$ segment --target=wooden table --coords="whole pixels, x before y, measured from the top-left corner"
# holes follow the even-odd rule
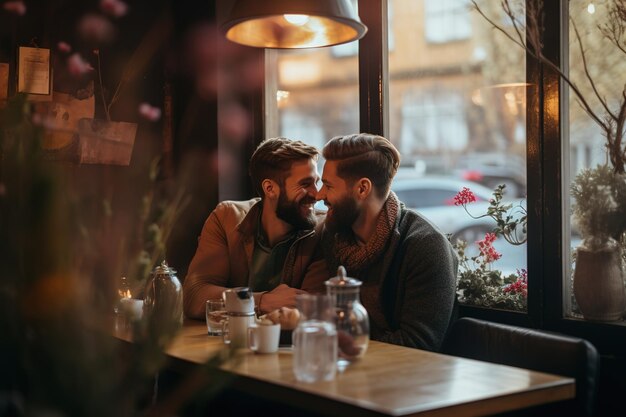
[[[234,364],[225,363],[221,369],[238,376],[235,382],[238,388],[248,390],[265,398],[332,415],[441,416],[470,416],[487,415],[571,398],[575,397],[575,383],[573,379],[517,368],[450,356],[378,342],[371,341],[365,357],[329,382],[307,383],[297,382],[292,371],[292,351],[288,348],[281,348],[277,354],[257,354],[244,350]],[[199,321],[188,321],[167,351],[168,356],[180,366],[193,367],[203,363],[224,348],[221,337],[207,336],[206,323]],[[129,336],[120,330],[115,336],[130,342]]]

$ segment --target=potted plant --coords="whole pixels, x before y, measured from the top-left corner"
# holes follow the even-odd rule
[[[626,307],[626,295],[624,291],[622,268],[622,253],[624,249],[624,234],[626,230],[626,174],[617,174],[607,164],[581,171],[575,178],[571,185],[571,193],[575,201],[573,209],[574,219],[584,241],[577,249],[573,288],[576,301],[584,317],[589,320],[606,321],[620,320]]]
[[[626,162],[626,85],[616,80],[612,84],[624,86],[614,99],[609,98],[599,89],[589,62],[590,55],[585,48],[576,23],[570,19],[581,58],[583,73],[588,85],[585,91],[571,79],[568,74],[543,54],[543,0],[527,2],[526,14],[520,14],[510,0],[502,0],[502,8],[510,24],[506,27],[497,23],[483,12],[476,1],[472,1],[474,7],[490,24],[546,67],[557,73],[568,86],[584,111],[600,128],[606,140],[607,164],[581,172],[572,183],[573,207],[576,222],[584,238],[583,244],[577,250],[574,277],[574,294],[585,319],[607,321],[621,319],[626,305],[622,267],[624,257],[619,255],[626,244],[624,220],[626,213],[624,209],[626,196],[624,178]],[[599,32],[618,52],[626,54],[623,36],[626,31],[626,2],[616,1],[607,3],[607,19],[596,27]],[[593,106],[594,101],[600,106]],[[520,17],[525,15],[523,22]]]

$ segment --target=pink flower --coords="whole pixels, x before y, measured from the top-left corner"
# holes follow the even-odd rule
[[[476,242],[478,245],[480,252],[484,258],[486,263],[490,263],[500,259],[502,255],[496,251],[494,247],[492,246],[494,241],[496,240],[496,235],[493,233],[486,233],[484,239]]]
[[[5,10],[15,14],[19,16],[24,16],[27,10],[25,4],[21,1],[8,1],[3,4],[4,11]]]
[[[63,41],[61,41],[57,43],[57,48],[60,52],[65,53],[70,53],[72,49],[70,45],[67,43]]]
[[[527,297],[527,282],[521,279],[518,279],[518,280],[504,287],[503,290],[504,293],[520,294],[524,297]]]
[[[104,43],[109,43],[115,36],[115,29],[109,20],[102,16],[94,14],[87,14],[80,19],[77,28],[78,32],[83,39],[89,42]]]
[[[469,203],[477,201],[475,196],[473,192],[468,188],[467,187],[463,187],[463,188],[454,198],[454,204],[457,206],[461,205],[465,205]]]
[[[105,13],[111,16],[119,18],[119,17],[124,16],[127,12],[128,8],[127,4],[122,1],[118,0],[100,0],[100,9]]]
[[[73,53],[67,60],[67,64],[68,70],[70,74],[76,77],[81,76],[91,71],[94,69],[89,63],[85,61],[79,53]]]
[[[147,120],[154,122],[159,120],[161,116],[161,109],[157,107],[154,107],[147,103],[141,103],[138,109],[140,115]]]

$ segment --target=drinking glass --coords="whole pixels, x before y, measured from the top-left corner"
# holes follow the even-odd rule
[[[206,301],[206,321],[209,335],[222,335],[223,322],[226,320],[227,316],[223,299],[212,299]]]
[[[301,315],[301,319],[293,334],[294,352],[293,368],[296,379],[302,382],[315,382],[321,380],[329,381],[335,378],[337,367],[337,333],[333,319],[334,299],[330,296],[304,294],[296,296],[296,303]]]

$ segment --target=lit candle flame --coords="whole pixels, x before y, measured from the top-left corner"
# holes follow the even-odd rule
[[[121,298],[132,298],[132,295],[130,289],[122,290],[121,288],[118,292]]]

